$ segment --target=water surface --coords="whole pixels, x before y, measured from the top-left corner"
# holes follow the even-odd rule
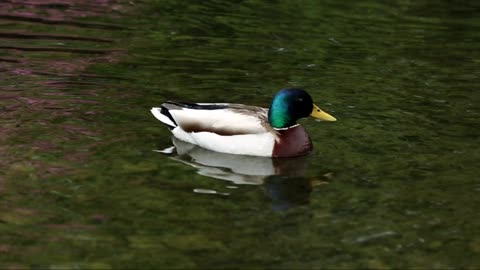
[[[473,0],[455,4],[445,1],[344,2],[332,1],[234,1],[158,1],[147,2],[73,1],[65,2],[1,2],[0,29],[0,166],[5,169],[0,171],[0,260],[2,267],[63,268],[414,268],[476,268],[480,267],[479,200],[479,117],[480,5]],[[322,123],[306,119],[301,121],[311,135],[315,148],[310,156],[288,162],[261,160],[277,174],[259,170],[252,176],[239,169],[246,161],[238,157],[226,158],[197,150],[167,154],[157,152],[173,145],[168,131],[148,111],[166,100],[243,103],[267,107],[274,93],[284,87],[305,87],[317,103],[339,120],[334,123]],[[214,165],[218,160],[229,161],[229,165]]]

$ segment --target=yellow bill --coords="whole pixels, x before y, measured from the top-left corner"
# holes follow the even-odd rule
[[[313,107],[312,113],[309,115],[311,116],[318,119],[326,121],[336,121],[336,118],[325,112],[321,110],[318,106],[314,104]]]

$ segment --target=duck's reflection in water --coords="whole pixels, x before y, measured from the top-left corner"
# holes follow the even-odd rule
[[[309,197],[312,190],[312,184],[310,179],[304,177],[308,161],[308,156],[292,158],[274,158],[234,155],[215,152],[172,138],[173,146],[166,149],[156,151],[166,154],[172,159],[191,166],[197,169],[197,173],[201,175],[223,180],[229,181],[237,185],[262,185],[267,195],[272,199],[273,209],[278,210],[284,210],[296,205],[305,204],[309,202]]]

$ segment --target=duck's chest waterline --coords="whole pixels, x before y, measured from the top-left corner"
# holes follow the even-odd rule
[[[298,125],[298,126],[289,129],[283,130],[279,130],[279,140],[274,143],[272,154],[272,157],[292,157],[305,155],[309,153],[313,148],[311,140],[307,132],[302,126]]]
[[[271,157],[292,157],[305,155],[309,153],[313,147],[309,136],[304,128],[300,126],[296,126],[285,130],[278,130],[278,140],[273,133],[269,133],[228,136],[224,136],[213,133],[205,132],[186,132],[179,127],[172,130],[173,135],[181,140],[198,145],[204,148],[214,151],[232,154]]]

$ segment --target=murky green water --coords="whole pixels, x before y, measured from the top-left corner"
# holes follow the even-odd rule
[[[269,1],[176,1],[160,0],[143,2],[76,1],[66,2],[3,2],[0,17],[0,166],[5,169],[0,171],[0,264],[2,268],[343,268],[480,268],[480,244],[479,119],[480,5],[475,1],[395,1],[387,4],[379,1]],[[339,119],[335,124],[301,120],[311,135],[316,149],[311,155],[298,159],[276,161],[225,156],[179,144],[177,152],[167,155],[156,151],[172,146],[169,131],[150,115],[149,109],[167,100],[246,103],[266,107],[275,91],[290,86],[307,88],[319,105]]]

